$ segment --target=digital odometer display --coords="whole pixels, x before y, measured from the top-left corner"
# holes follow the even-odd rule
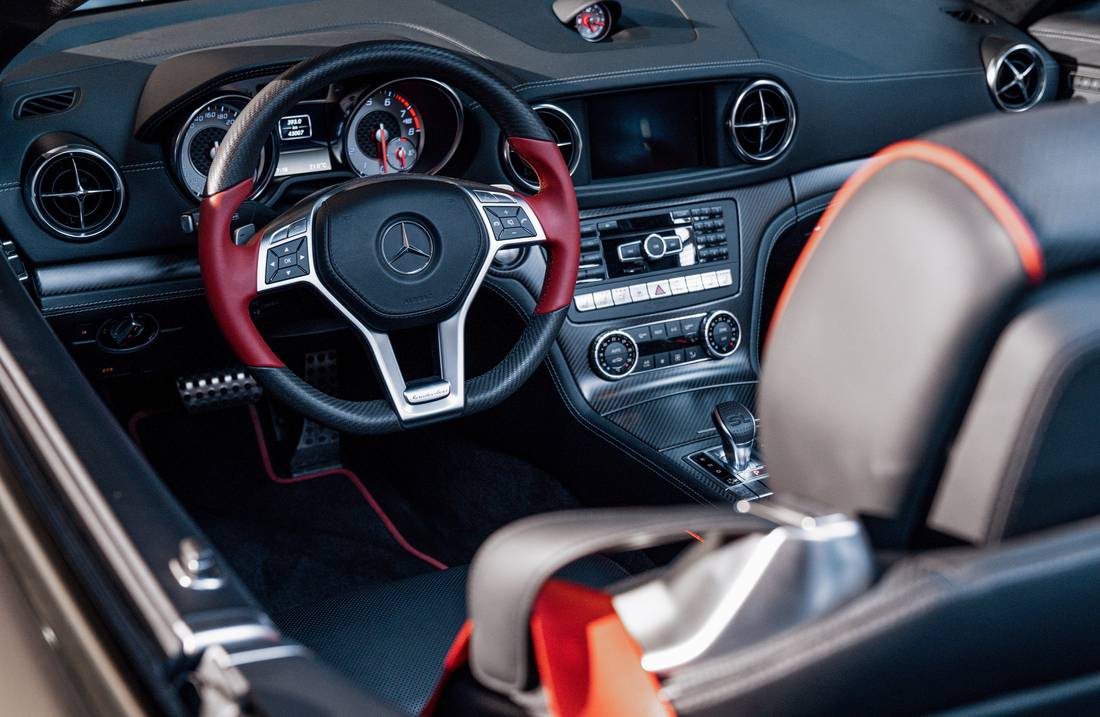
[[[331,171],[333,167],[329,144],[329,133],[324,104],[314,101],[307,101],[298,105],[288,114],[280,119],[277,126],[277,134],[280,141],[278,162],[274,173],[277,178]]]
[[[697,167],[701,164],[700,112],[700,94],[697,88],[667,88],[653,91],[615,94],[590,98],[588,109],[592,173],[593,179],[611,178]]]

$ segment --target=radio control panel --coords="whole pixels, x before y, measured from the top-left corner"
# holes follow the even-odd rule
[[[581,259],[574,305],[577,312],[591,312],[658,300],[723,289],[727,294],[738,289],[740,256],[735,204],[729,200],[711,204],[688,205],[655,212],[643,212],[581,223]],[[696,302],[665,302],[672,308]],[[700,296],[699,302],[711,300],[710,296]]]

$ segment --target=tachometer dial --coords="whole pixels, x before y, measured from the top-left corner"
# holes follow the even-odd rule
[[[202,196],[208,172],[217,151],[226,134],[248,101],[245,96],[229,95],[211,100],[191,114],[176,140],[174,154],[176,170],[183,185],[197,198]],[[261,155],[254,179],[254,195],[259,194],[270,178],[273,165],[269,160],[275,151],[271,139],[260,154]]]
[[[407,172],[413,170],[420,153],[424,138],[424,128],[421,116],[416,107],[394,87],[378,90],[365,97],[354,110],[349,121],[345,149],[347,161],[360,176]]]
[[[574,27],[582,39],[589,42],[598,42],[604,39],[610,32],[612,28],[612,17],[605,3],[594,3],[583,8],[574,19]]]

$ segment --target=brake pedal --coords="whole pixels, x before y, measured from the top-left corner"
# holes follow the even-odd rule
[[[201,413],[248,405],[257,403],[263,394],[263,390],[252,375],[243,367],[238,366],[220,370],[195,373],[178,377],[176,383],[179,395],[185,409],[190,413]]]
[[[291,475],[298,476],[330,469],[342,467],[339,432],[317,423],[305,417],[297,445],[290,459]],[[305,361],[304,380],[315,388],[330,393],[335,393],[338,386],[338,370],[337,355],[335,351],[325,351],[306,354]]]

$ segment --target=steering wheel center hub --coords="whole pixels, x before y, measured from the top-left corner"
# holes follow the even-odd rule
[[[381,234],[379,251],[383,260],[391,270],[403,276],[413,276],[427,270],[435,256],[435,242],[431,231],[414,219],[398,218],[388,225]]]
[[[369,327],[386,331],[436,323],[456,312],[471,289],[489,250],[490,238],[471,198],[456,182],[426,177],[401,177],[367,181],[340,191],[322,201],[316,209],[313,224],[317,271],[323,283]]]

